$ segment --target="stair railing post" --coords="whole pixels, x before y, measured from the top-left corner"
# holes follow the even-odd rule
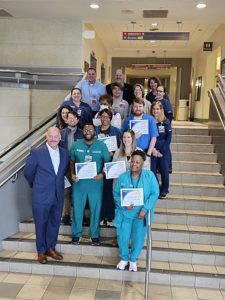
[[[147,222],[147,237],[146,242],[147,246],[146,255],[146,263],[145,280],[145,299],[148,299],[149,285],[149,279],[151,267],[151,263],[152,247],[151,227],[151,212],[149,209],[148,213]]]

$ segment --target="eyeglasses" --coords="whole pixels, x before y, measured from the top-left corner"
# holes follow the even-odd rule
[[[101,118],[105,119],[109,119],[111,117],[107,116],[102,116],[104,115],[100,116]]]
[[[94,132],[94,129],[85,129],[82,131],[87,132]]]

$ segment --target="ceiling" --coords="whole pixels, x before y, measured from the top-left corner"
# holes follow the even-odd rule
[[[202,47],[204,41],[209,41],[209,38],[218,26],[225,23],[225,0],[205,0],[207,7],[201,10],[196,8],[197,0],[159,0],[155,1],[149,0],[98,0],[94,1],[88,0],[8,0],[0,1],[0,8],[4,9],[8,12],[15,18],[44,19],[50,20],[71,22],[75,20],[81,20],[93,28],[109,53],[114,56],[151,56],[174,56],[179,57],[190,56]],[[148,31],[153,29],[152,22],[158,22],[158,31],[190,31],[190,41],[157,41],[153,43],[149,41],[122,41],[122,31]],[[143,10],[168,10],[168,14],[167,18],[143,18]],[[101,6],[97,11],[89,8],[90,2],[96,2]]]

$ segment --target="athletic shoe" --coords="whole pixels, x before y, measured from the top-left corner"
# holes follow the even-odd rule
[[[100,222],[100,226],[104,226],[105,224],[105,220],[101,220]]]
[[[126,266],[128,265],[128,261],[119,260],[121,261],[118,263],[116,268],[118,269],[116,270],[125,270]]]
[[[100,246],[100,242],[99,238],[94,238],[90,239],[92,240],[92,246]]]
[[[80,239],[80,237],[73,237],[71,243],[73,245],[79,245]]]
[[[166,199],[167,198],[167,194],[162,193],[162,194],[159,195],[159,199]]]
[[[107,227],[114,227],[113,221],[107,221]]]
[[[137,272],[137,266],[136,262],[129,262],[129,271],[132,272]]]

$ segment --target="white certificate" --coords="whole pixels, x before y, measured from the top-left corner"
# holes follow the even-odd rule
[[[105,167],[106,179],[111,179],[118,178],[121,174],[126,172],[126,166],[125,161],[117,161],[115,162],[105,163]]]
[[[116,136],[109,136],[107,137],[98,137],[98,141],[99,140],[105,143],[107,147],[109,152],[114,151],[116,151],[118,149]]]
[[[130,120],[130,129],[132,129],[135,133],[139,133],[138,132],[142,134],[148,134],[148,120],[141,120],[137,119],[139,120]]]
[[[75,167],[76,175],[79,179],[93,179],[93,177],[97,175],[97,173],[96,162],[87,162],[83,163],[75,163]]]
[[[143,205],[143,189],[141,188],[125,188],[120,190],[121,196],[121,206],[130,206],[132,203],[134,206],[138,206]]]
[[[101,120],[100,118],[95,118],[91,121],[93,121],[94,126],[97,126],[95,127],[102,125]]]

